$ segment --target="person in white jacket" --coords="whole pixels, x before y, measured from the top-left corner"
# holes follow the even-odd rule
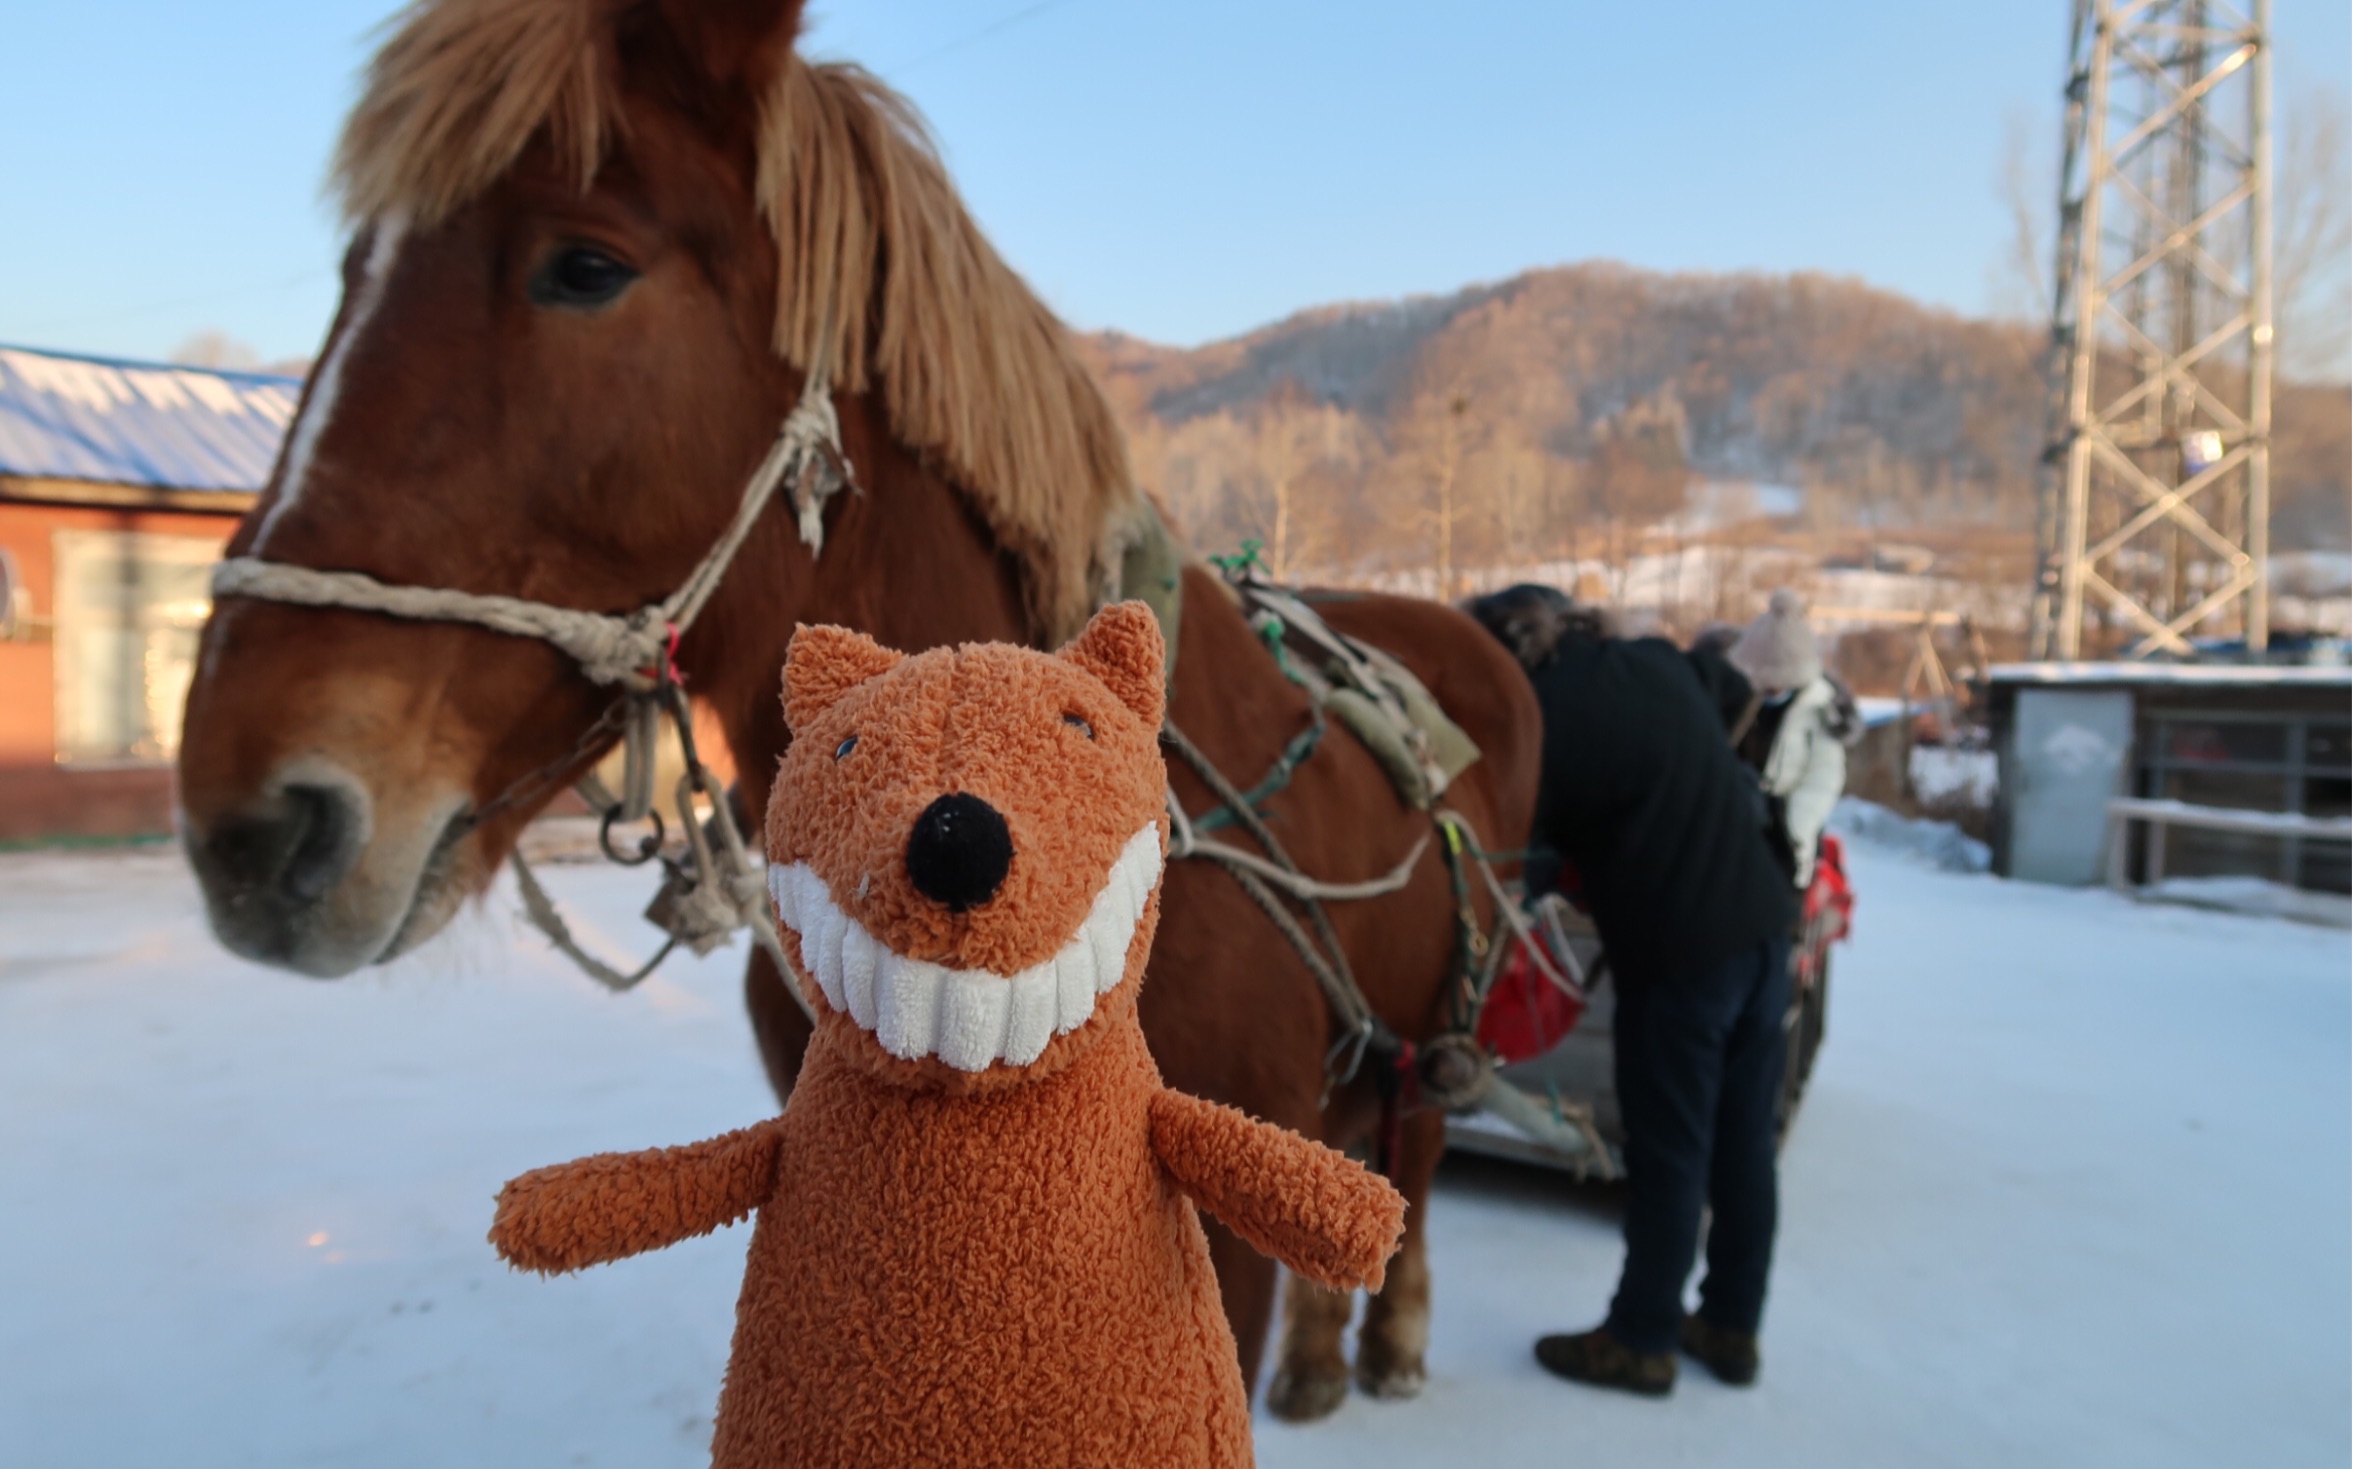
[[[1740,740],[1742,754],[1759,770],[1762,787],[1779,815],[1790,847],[1792,883],[1802,891],[1810,884],[1821,833],[1846,784],[1846,749],[1857,724],[1851,699],[1825,672],[1802,597],[1787,588],[1773,592],[1767,610],[1742,632],[1727,656],[1755,687],[1759,702],[1756,714]]]

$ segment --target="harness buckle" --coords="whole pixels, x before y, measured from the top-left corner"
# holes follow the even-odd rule
[[[658,808],[648,807],[644,819],[652,824],[652,833],[639,838],[634,854],[616,850],[612,833],[624,814],[624,808],[619,804],[605,810],[599,826],[598,840],[600,848],[608,859],[620,865],[633,867],[645,864],[660,853],[666,837],[666,829]]]

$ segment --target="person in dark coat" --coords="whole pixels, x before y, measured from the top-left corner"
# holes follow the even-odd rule
[[[1474,600],[1467,609],[1523,659],[1543,710],[1545,738],[1534,840],[1557,851],[1577,876],[1618,986],[1614,1044],[1627,1167],[1626,1263],[1606,1320],[1591,1331],[1540,1339],[1535,1354],[1546,1369],[1574,1379],[1658,1396],[1672,1390],[1678,1344],[1727,1382],[1751,1383],[1777,1213],[1776,1106],[1786,1057],[1782,1021],[1790,997],[1787,945],[1795,899],[1767,838],[1755,781],[1727,739],[1727,706],[1746,707],[1748,692],[1710,681],[1711,670],[1660,638],[1620,639],[1552,588],[1517,587]],[[1697,1312],[1686,1317],[1683,1292],[1698,1250],[1703,1207],[1714,1210]]]
[[[1762,700],[1753,683],[1732,659],[1729,650],[1740,629],[1727,629],[1733,637],[1725,637],[1710,629],[1695,639],[1686,656],[1718,714],[1731,742],[1737,747],[1757,716]]]

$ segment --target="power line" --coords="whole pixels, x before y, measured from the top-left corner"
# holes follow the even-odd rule
[[[895,73],[904,74],[999,35],[1043,14],[1067,4],[1070,0],[1036,0],[1036,2],[942,45],[892,69]]]

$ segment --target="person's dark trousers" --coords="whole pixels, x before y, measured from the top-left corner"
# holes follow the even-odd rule
[[[1614,1023],[1616,1079],[1624,1127],[1628,1190],[1625,1220],[1626,1262],[1606,1326],[1621,1343],[1643,1353],[1674,1351],[1683,1313],[1683,1292],[1696,1252],[1704,1204],[1713,1208],[1699,1313],[1720,1327],[1754,1334],[1761,1318],[1777,1216],[1776,1113],[1786,1056],[1783,1021],[1790,997],[1787,941],[1776,939],[1759,944],[1709,971],[1620,984]]]

